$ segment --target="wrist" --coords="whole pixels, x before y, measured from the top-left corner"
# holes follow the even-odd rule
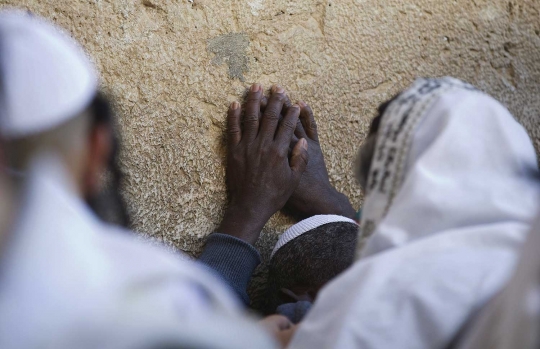
[[[230,235],[243,240],[253,245],[257,240],[262,229],[270,217],[266,217],[264,213],[249,207],[244,207],[236,205],[230,205],[226,211],[219,227],[217,230],[218,233]]]
[[[331,214],[343,216],[355,220],[356,218],[356,212],[352,206],[347,196],[337,191],[334,187],[330,187],[323,191],[323,194],[319,196],[320,201],[311,205],[310,209],[305,213],[308,217],[316,215]]]
[[[353,220],[356,220],[356,211],[353,207],[350,201],[346,195],[334,189],[335,193],[335,198],[336,202],[335,206],[336,208],[336,212],[335,214],[343,216],[349,218]]]

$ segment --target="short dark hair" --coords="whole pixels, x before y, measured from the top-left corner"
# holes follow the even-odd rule
[[[358,232],[358,224],[346,222],[335,222],[319,226],[293,239],[279,249],[270,260],[268,285],[269,297],[269,312],[273,312],[283,302],[280,298],[280,292],[282,288],[291,289],[295,287],[306,287],[317,290],[346,269],[353,263],[356,247]]]

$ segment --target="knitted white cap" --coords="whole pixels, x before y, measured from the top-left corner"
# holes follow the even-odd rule
[[[0,11],[0,131],[5,138],[17,138],[47,131],[78,115],[88,106],[95,95],[98,87],[98,78],[93,64],[80,46],[60,29],[42,19],[27,12],[15,10]]]
[[[301,221],[287,229],[279,238],[271,254],[271,259],[278,250],[292,240],[307,232],[326,224],[339,222],[343,222],[352,223],[358,225],[356,221],[342,216],[336,215],[316,215]]]

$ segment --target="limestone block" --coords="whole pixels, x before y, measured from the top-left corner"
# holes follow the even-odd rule
[[[334,185],[349,196],[357,207],[362,199],[351,168],[352,161],[378,105],[408,85],[415,77],[451,75],[469,81],[502,101],[525,126],[540,149],[540,20],[540,0],[296,0],[76,0],[0,0],[0,6],[19,6],[44,16],[61,25],[87,49],[99,67],[104,87],[117,101],[122,142],[121,164],[127,179],[125,190],[136,231],[196,255],[204,239],[219,223],[226,200],[224,180],[224,145],[225,113],[229,103],[240,98],[251,83],[260,81],[266,87],[276,83],[283,85],[295,100],[305,100],[315,112],[331,179]],[[275,215],[265,229],[259,244],[266,258],[278,236],[291,222],[282,215]]]

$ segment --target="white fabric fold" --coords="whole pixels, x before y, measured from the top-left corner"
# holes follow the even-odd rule
[[[22,208],[0,266],[0,347],[8,349],[21,348],[130,348],[136,338],[141,346],[154,347],[162,341],[182,347],[234,348],[273,347],[273,343],[256,325],[244,317],[238,301],[219,279],[198,264],[137,239],[132,233],[101,223],[77,196],[60,160],[51,155],[43,154],[32,166],[27,177],[28,185]]]
[[[293,338],[289,348],[381,348],[421,349],[445,347],[474,310],[495,294],[507,280],[513,269],[521,246],[537,213],[540,193],[539,174],[535,151],[525,130],[500,103],[469,85],[451,78],[438,79],[419,79],[390,104],[381,120],[362,213],[361,233],[368,235],[366,243],[358,246],[358,260],[346,271],[323,288],[312,308]]]

